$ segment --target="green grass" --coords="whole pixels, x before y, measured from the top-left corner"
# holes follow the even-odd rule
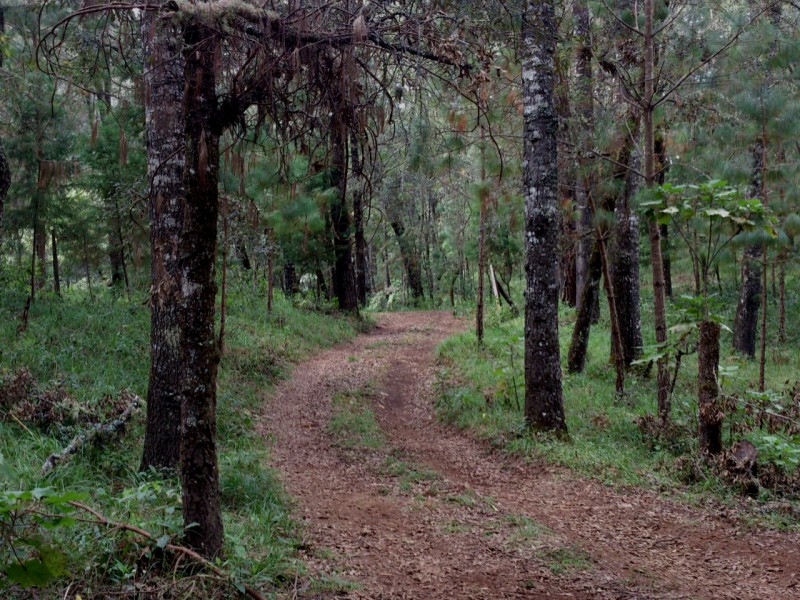
[[[383,447],[386,441],[375,418],[371,403],[372,390],[369,386],[361,389],[336,392],[332,397],[333,414],[328,424],[328,430],[334,437],[339,446],[348,449],[377,449]]]
[[[561,547],[544,550],[538,553],[538,558],[544,560],[548,568],[556,575],[567,574],[571,572],[588,569],[592,565],[592,560],[589,554],[577,547],[573,546],[563,546]]]
[[[302,567],[297,558],[299,533],[276,475],[267,465],[268,453],[265,441],[253,428],[268,389],[278,379],[291,373],[291,365],[317,349],[352,337],[361,323],[313,311],[297,309],[278,295],[272,315],[266,312],[263,290],[253,290],[249,282],[237,282],[234,277],[228,301],[226,352],[220,365],[218,387],[218,435],[221,491],[226,531],[223,569],[261,589],[273,589],[292,582]],[[148,367],[149,314],[142,294],[131,302],[111,299],[107,290],[99,290],[97,303],[90,303],[81,290],[67,291],[62,301],[44,293],[31,307],[29,328],[19,337],[15,331],[25,294],[11,290],[0,292],[0,381],[22,367],[29,369],[42,388],[60,387],[90,411],[104,395],[116,395],[125,387],[146,398]],[[87,448],[43,479],[38,471],[47,454],[61,449],[78,429],[59,425],[45,429],[0,419],[0,489],[29,489],[46,486],[59,490],[75,490],[85,493],[85,502],[112,518],[138,525],[156,534],[179,538],[181,529],[179,481],[154,472],[138,473],[144,414],[137,415],[125,435],[120,441],[101,448]],[[72,590],[88,597],[103,596],[103,590],[123,589],[149,569],[152,582],[159,583],[157,563],[141,562],[144,546],[124,534],[77,525],[52,534],[69,555]],[[188,583],[185,591],[175,588],[175,597],[214,597],[213,582],[180,570]],[[58,581],[42,597],[60,597],[69,582]],[[171,585],[172,571],[164,572],[163,585]],[[15,598],[8,589],[2,597]],[[223,587],[221,593],[230,595],[230,588]]]
[[[570,438],[561,440],[545,435],[534,435],[525,431],[522,410],[524,394],[523,357],[523,320],[493,310],[488,314],[484,345],[479,348],[472,331],[449,338],[439,346],[440,367],[437,412],[442,420],[471,431],[499,449],[569,467],[578,473],[613,485],[634,485],[683,494],[693,500],[710,495],[728,502],[737,502],[739,492],[700,464],[701,478],[690,483],[684,458],[697,456],[696,425],[696,354],[684,358],[673,398],[673,415],[677,428],[674,438],[655,442],[642,433],[636,419],[656,413],[654,379],[631,373],[626,382],[626,396],[620,400],[614,393],[614,367],[609,361],[608,321],[604,305],[600,323],[592,328],[585,373],[563,375],[563,395]],[[726,395],[745,397],[757,386],[758,363],[732,354],[730,334],[723,334],[721,345],[722,389]],[[770,342],[766,374],[768,388],[780,392],[797,382],[800,365],[800,342],[795,331],[784,346]],[[561,306],[559,317],[562,359],[565,359],[574,320],[574,310]],[[643,295],[642,310],[645,344],[652,343],[652,308],[646,280],[642,282]],[[766,521],[777,527],[798,527],[791,515],[767,514]],[[787,324],[800,321],[800,307],[794,294],[789,294]],[[776,450],[762,445],[762,434],[757,431],[743,435],[758,445],[762,458]],[[724,441],[727,445],[742,437],[727,419],[724,431]],[[736,289],[727,289],[722,296],[730,311],[736,304]],[[763,489],[759,501],[775,500],[775,492]],[[777,323],[768,320],[770,340],[777,338]],[[733,421],[743,423],[749,418],[739,409]],[[675,322],[675,310],[670,310],[671,324]],[[731,312],[726,317],[732,325]]]

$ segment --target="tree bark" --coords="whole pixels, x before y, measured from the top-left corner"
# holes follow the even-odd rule
[[[343,123],[337,123],[335,118],[331,125],[332,158],[331,173],[331,184],[338,189],[337,197],[332,201],[330,207],[334,249],[334,260],[333,293],[338,302],[339,309],[347,312],[358,313],[358,296],[356,286],[356,278],[351,246],[351,221],[346,199],[347,162],[346,131]]]
[[[700,325],[700,337],[698,345],[698,383],[699,405],[699,432],[701,452],[708,455],[716,455],[722,450],[722,438],[721,434],[723,417],[721,409],[718,403],[718,376],[719,354],[720,324],[712,321],[703,321]]]
[[[9,163],[0,137],[0,243],[2,243],[3,237],[3,220],[5,199],[11,183],[11,173]],[[0,35],[5,34],[4,7],[0,5]],[[3,66],[4,53],[0,51],[0,67]]]
[[[641,104],[643,115],[644,141],[644,171],[646,187],[651,188],[655,183],[654,104],[655,64],[655,42],[653,25],[654,11],[653,0],[644,0],[644,70],[643,93]],[[665,284],[659,225],[654,219],[648,223],[648,234],[650,243],[654,312],[655,339],[658,344],[664,344],[667,338]],[[671,411],[669,391],[670,383],[666,355],[657,361],[657,403],[659,418],[663,426],[669,420]]]
[[[624,134],[623,150],[618,155],[618,161],[628,167],[615,169],[615,178],[624,179],[623,191],[614,204],[613,208],[617,224],[617,236],[612,248],[611,277],[617,308],[619,332],[624,364],[628,366],[641,355],[643,344],[640,307],[640,276],[639,267],[640,247],[639,217],[631,206],[639,185],[639,176],[635,173],[637,160],[634,151],[634,138],[629,134]],[[628,122],[633,125],[632,129],[638,132],[638,119],[632,114]]]
[[[397,215],[392,215],[390,224],[396,236],[400,249],[401,257],[407,277],[408,285],[411,291],[412,298],[416,301],[424,298],[422,271],[417,251],[412,240],[409,239],[404,224]]]
[[[485,236],[487,204],[488,196],[482,188],[479,194],[479,225],[478,248],[478,276],[476,306],[476,337],[479,345],[483,343],[484,325],[484,286],[486,257]],[[486,180],[485,163],[485,145],[481,144],[481,184],[485,185]],[[481,138],[483,142],[484,132],[483,127],[481,127]]]
[[[567,427],[564,415],[558,330],[558,247],[559,225],[557,151],[558,122],[554,107],[554,57],[556,46],[556,30],[554,2],[527,0],[522,26],[523,48],[523,67],[522,72],[524,116],[523,178],[524,182],[525,214],[526,291],[525,298],[525,418],[527,426],[539,430],[550,430],[566,433]]]
[[[579,176],[577,177],[576,194],[577,221],[576,226],[577,239],[575,261],[575,275],[576,301],[579,302],[583,296],[583,287],[590,281],[589,268],[593,246],[593,216],[589,207],[588,196],[591,192],[591,181],[585,172],[585,149],[579,146],[590,143],[594,127],[593,76],[591,60],[592,56],[590,29],[590,14],[587,0],[573,0],[574,34],[576,42],[575,57],[577,104],[576,116],[580,121],[580,127],[575,129],[583,134],[577,137],[579,157]]]
[[[186,192],[183,179],[184,163],[184,116],[183,101],[184,71],[180,32],[153,11],[144,11],[141,30],[144,54],[145,110],[149,190],[148,205],[151,253],[150,326],[150,356],[145,433],[140,469],[171,469],[178,465],[180,454],[180,397],[182,382],[181,356],[183,341],[180,336],[178,299],[180,294],[180,278],[178,244],[183,227]]]
[[[569,373],[582,373],[585,368],[586,359],[592,321],[592,309],[599,294],[599,287],[602,270],[602,259],[599,246],[596,239],[590,257],[587,273],[588,277],[582,291],[582,295],[579,300],[576,320],[573,329],[570,347],[568,352],[567,367]]]
[[[207,558],[216,556],[221,551],[223,536],[216,444],[216,380],[219,355],[214,333],[214,320],[216,285],[214,276],[217,240],[219,144],[216,87],[216,55],[219,43],[216,31],[193,18],[184,27],[184,122],[185,156],[184,183],[186,194],[183,230],[178,243],[179,301],[179,335],[182,343],[181,442],[180,449],[183,517],[186,543]]]
[[[353,192],[353,210],[355,253],[355,267],[356,289],[359,306],[366,307],[368,289],[367,280],[368,271],[367,246],[364,228],[364,191],[360,180],[363,174],[357,137],[352,131],[350,137],[350,146],[352,169],[356,188]]]
[[[762,252],[762,244],[751,244],[746,248],[742,259],[741,284],[734,324],[733,337],[733,346],[736,351],[751,357],[755,356],[761,289],[761,270],[760,260]],[[759,139],[753,146],[753,175],[751,192],[754,197],[763,199],[763,171],[766,148],[763,140]]]

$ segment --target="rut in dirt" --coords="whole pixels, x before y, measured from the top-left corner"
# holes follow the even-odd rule
[[[440,341],[468,326],[446,312],[407,312],[378,315],[375,331],[321,353],[296,367],[293,378],[277,386],[265,407],[261,428],[272,441],[272,463],[279,471],[303,521],[309,575],[291,594],[303,598],[664,598],[800,599],[800,535],[774,532],[754,532],[719,516],[638,490],[616,491],[552,466],[526,463],[492,452],[482,444],[437,422],[434,415],[436,375],[435,348]],[[372,448],[344,449],[331,434],[332,398],[341,392],[358,393],[367,390],[384,439]]]

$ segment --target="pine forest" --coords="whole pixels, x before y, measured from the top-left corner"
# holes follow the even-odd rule
[[[0,0],[0,598],[12,600],[437,599],[800,599],[800,2],[788,0]]]

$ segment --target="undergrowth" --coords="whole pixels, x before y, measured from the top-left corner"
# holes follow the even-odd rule
[[[15,515],[19,532],[35,514],[19,511],[23,501],[39,512],[44,507],[64,514],[48,531],[38,527],[33,539],[46,538],[48,546],[61,549],[66,559],[63,565],[52,563],[54,579],[39,591],[39,597],[114,597],[229,598],[235,591],[198,569],[161,552],[168,542],[180,543],[181,521],[179,480],[163,473],[138,471],[143,433],[143,411],[136,415],[121,440],[101,448],[88,447],[44,477],[39,470],[48,455],[61,449],[84,424],[81,420],[40,422],[0,417],[0,485],[6,501],[18,503],[4,516]],[[266,442],[253,428],[267,389],[313,351],[351,337],[366,324],[318,311],[297,308],[277,294],[273,312],[267,314],[264,291],[252,289],[251,283],[233,281],[228,299],[226,352],[220,365],[218,391],[218,436],[221,486],[226,538],[221,568],[239,581],[270,591],[293,582],[302,566],[296,559],[299,535],[276,475],[266,464],[268,456]],[[26,370],[39,389],[56,390],[86,414],[102,413],[104,399],[126,389],[147,398],[149,312],[141,297],[128,302],[112,298],[109,290],[101,290],[95,303],[89,301],[84,290],[66,290],[63,299],[44,293],[31,305],[29,328],[19,336],[15,329],[25,295],[8,290],[0,295],[0,386]],[[157,537],[158,543],[147,542],[129,534],[79,522],[76,517],[87,517],[60,501],[48,504],[48,498],[79,499],[110,519],[143,528]],[[0,575],[0,594],[4,598],[29,598],[31,593],[12,586]],[[14,490],[38,490],[39,498],[10,499]],[[19,547],[26,556],[41,556],[41,549]]]
[[[568,374],[563,366],[563,395],[569,433],[568,440],[529,433],[524,426],[523,319],[490,308],[483,346],[479,346],[472,331],[451,337],[439,346],[440,369],[437,414],[443,420],[470,431],[500,450],[559,464],[608,484],[641,486],[681,495],[694,502],[719,501],[743,509],[744,519],[779,528],[797,528],[800,500],[798,496],[800,441],[789,426],[771,427],[763,417],[779,410],[791,417],[794,404],[800,403],[799,388],[794,390],[800,369],[799,339],[790,336],[785,345],[770,344],[766,373],[768,394],[754,394],[758,378],[758,363],[732,353],[730,333],[722,336],[721,387],[728,400],[723,441],[727,446],[746,438],[758,448],[762,485],[755,500],[743,499],[742,486],[726,477],[723,469],[709,467],[698,458],[696,389],[697,355],[684,356],[672,400],[674,425],[669,436],[652,437],[644,426],[656,411],[654,375],[646,376],[641,370],[628,373],[625,398],[615,396],[613,364],[609,360],[609,326],[605,309],[600,322],[592,328],[586,370],[580,374]],[[575,317],[573,308],[560,307],[561,359],[565,359]],[[652,303],[644,297],[642,307],[644,344],[652,343]],[[789,323],[798,317],[796,298],[789,296]],[[732,311],[736,301],[736,290],[729,289],[723,295]],[[770,340],[776,340],[776,324],[770,321]]]

